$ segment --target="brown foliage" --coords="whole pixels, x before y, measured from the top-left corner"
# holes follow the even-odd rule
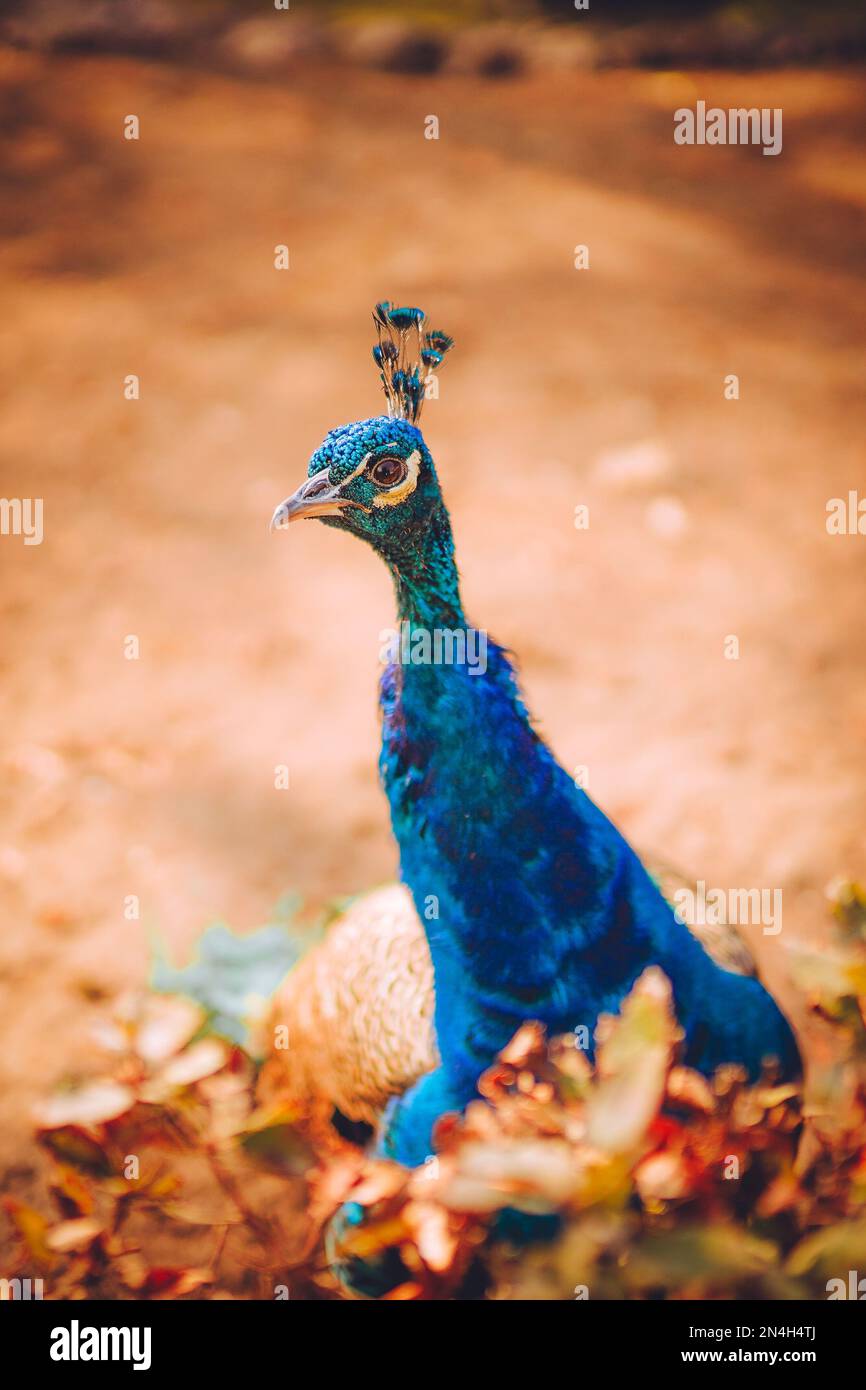
[[[204,1014],[188,1000],[152,995],[105,1023],[102,1039],[113,1060],[105,1076],[48,1099],[38,1117],[40,1139],[51,1160],[52,1217],[10,1199],[5,1207],[17,1241],[19,1271],[44,1275],[49,1298],[334,1297],[342,1292],[324,1257],[324,1236],[333,1213],[348,1199],[365,1209],[363,1222],[329,1241],[329,1254],[374,1259],[390,1249],[399,1252],[407,1278],[386,1296],[395,1300],[460,1297],[470,1288],[492,1298],[825,1298],[830,1279],[844,1279],[866,1256],[866,894],[850,884],[835,892],[836,940],[819,958],[798,950],[792,968],[814,1011],[830,1024],[837,1044],[830,1058],[811,1067],[805,1092],[768,1074],[751,1086],[735,1067],[721,1068],[711,1081],[677,1063],[678,1035],[667,980],[656,968],[644,972],[617,1017],[599,1021],[594,1067],[569,1037],[547,1040],[538,1024],[526,1023],[479,1083],[480,1099],[436,1127],[436,1158],[415,1172],[366,1155],[299,1111],[255,1103],[255,1065],[239,1048],[203,1034]],[[190,1258],[163,1258],[166,1247]]]

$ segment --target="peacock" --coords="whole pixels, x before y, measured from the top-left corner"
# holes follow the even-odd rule
[[[399,850],[400,882],[361,896],[297,965],[275,1001],[272,1022],[288,1023],[291,1042],[266,1064],[286,1095],[377,1127],[377,1152],[414,1167],[431,1154],[433,1126],[443,1113],[462,1110],[477,1094],[477,1080],[526,1019],[538,1020],[552,1034],[581,1032],[591,1041],[600,1014],[613,1013],[647,966],[659,966],[671,981],[686,1063],[708,1074],[723,1062],[741,1064],[754,1078],[770,1057],[785,1078],[800,1072],[800,1058],[792,1030],[735,939],[703,941],[684,923],[621,833],[557,762],[527,713],[509,653],[467,622],[462,605],[451,524],[433,459],[418,426],[427,382],[454,344],[446,333],[429,329],[423,311],[382,301],[373,309],[377,340],[373,352],[387,402],[387,413],[332,429],[310,459],[307,479],[273,512],[272,528],[311,517],[364,539],[384,561],[393,579],[399,628],[379,685],[382,734],[380,773]]]

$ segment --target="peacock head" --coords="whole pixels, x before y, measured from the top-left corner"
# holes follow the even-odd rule
[[[373,310],[379,340],[373,350],[386,396],[389,413],[333,429],[310,458],[307,480],[275,509],[270,527],[282,529],[297,519],[316,518],[366,539],[398,569],[403,558],[417,552],[430,529],[447,523],[434,463],[417,424],[424,398],[427,375],[437,369],[453,342],[445,333],[427,330],[423,312],[415,308],[397,308],[384,301]]]

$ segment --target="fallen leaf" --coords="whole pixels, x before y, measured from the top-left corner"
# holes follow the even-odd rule
[[[37,1124],[43,1129],[54,1129],[69,1125],[89,1127],[97,1125],[123,1114],[131,1108],[136,1099],[130,1088],[110,1080],[97,1080],[73,1089],[57,1093],[40,1104],[35,1113]]]
[[[47,1240],[49,1224],[45,1217],[38,1211],[16,1198],[8,1197],[3,1200],[3,1205],[28,1253],[41,1263],[51,1262],[52,1256]]]
[[[104,1230],[102,1223],[91,1217],[84,1217],[62,1222],[55,1226],[47,1233],[46,1243],[50,1249],[60,1253],[67,1253],[73,1251],[83,1251],[89,1249],[102,1234]]]

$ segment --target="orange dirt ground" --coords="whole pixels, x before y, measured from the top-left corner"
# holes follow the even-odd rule
[[[328,427],[380,410],[368,310],[380,296],[421,303],[458,344],[424,420],[453,514],[469,615],[517,653],[530,706],[564,765],[589,767],[591,792],[632,838],[712,885],[784,888],[782,936],[749,936],[771,983],[784,992],[784,942],[823,931],[822,887],[835,873],[866,874],[865,538],[827,536],[825,502],[865,483],[863,363],[866,86],[860,71],[756,74],[577,73],[496,83],[309,68],[285,83],[261,84],[130,60],[1,53],[2,495],[44,497],[45,543],[0,538],[3,708],[0,797],[0,1169],[16,1191],[32,1180],[31,1102],[54,1083],[96,1062],[89,1029],[114,994],[143,980],[152,926],[182,955],[210,919],[251,930],[287,889],[300,890],[310,908],[394,876],[397,860],[376,778],[378,634],[393,618],[388,580],[377,560],[351,539],[310,524],[270,537],[266,522]],[[784,108],[784,152],[674,146],[672,110],[696,101]],[[121,139],[123,116],[140,116],[140,142]],[[123,399],[126,374],[141,375],[141,401]],[[741,400],[723,399],[723,377],[740,375]],[[422,138],[426,114],[439,114],[440,141]],[[573,269],[575,244],[590,246],[590,270]],[[123,918],[128,894],[141,897],[141,922]],[[273,270],[274,246],[287,243],[289,272]],[[274,790],[274,766],[290,766],[290,789]],[[590,530],[574,530],[574,508],[589,505]],[[139,636],[140,660],[124,659],[126,635]],[[724,659],[726,635],[739,636],[740,660]]]

